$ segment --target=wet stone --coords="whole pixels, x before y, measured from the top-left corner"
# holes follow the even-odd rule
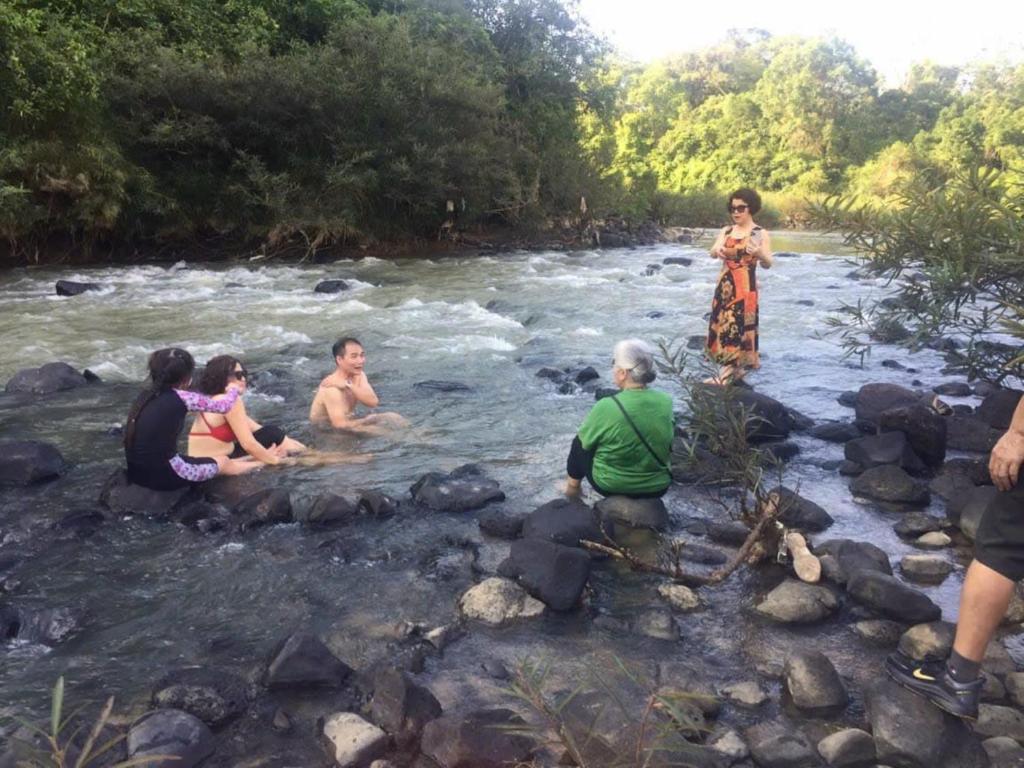
[[[871,734],[859,729],[851,728],[830,735],[821,740],[818,744],[818,751],[830,768],[869,768],[875,765],[876,759],[875,745]]]
[[[523,528],[524,517],[502,509],[487,509],[481,513],[478,519],[478,524],[481,531],[492,536],[503,539],[510,540],[518,538]]]
[[[708,538],[717,543],[734,546],[739,546],[743,544],[750,532],[748,528],[742,524],[737,522],[707,522],[707,534]]]
[[[941,583],[955,568],[953,563],[939,555],[906,555],[901,560],[900,567],[903,574],[906,578],[923,583]]]
[[[581,540],[602,541],[603,537],[594,510],[582,501],[563,497],[547,502],[530,513],[523,521],[521,534],[524,539],[538,539],[578,548]]]
[[[955,625],[948,622],[937,621],[913,626],[904,633],[900,639],[898,649],[903,655],[916,660],[922,660],[928,658],[942,658],[947,657],[951,649],[955,632]]]
[[[1007,737],[993,737],[983,740],[982,746],[988,756],[991,763],[991,768],[1024,768],[1024,748],[1014,739]]]
[[[952,543],[952,539],[946,534],[938,531],[923,534],[914,541],[914,545],[923,548],[936,549],[949,547]]]
[[[519,619],[535,617],[543,613],[544,604],[529,595],[522,587],[508,579],[492,577],[470,588],[459,600],[459,611],[465,618],[496,626]]]
[[[802,711],[815,715],[822,715],[839,711],[847,705],[849,697],[845,685],[829,658],[818,651],[803,651],[792,655],[787,659],[785,671],[786,688],[794,704]]]
[[[851,482],[851,491],[856,495],[880,501],[917,505],[927,504],[929,500],[929,491],[925,484],[913,478],[902,469],[890,464],[869,468]]]
[[[976,733],[984,737],[992,737],[1005,736],[1014,739],[1019,742],[1024,740],[1024,713],[1014,708],[991,704],[981,703],[979,707],[979,714],[977,722],[973,726]]]
[[[0,441],[0,487],[23,487],[54,479],[64,474],[68,467],[57,448],[47,443],[36,441]]]
[[[334,759],[339,768],[362,768],[386,753],[388,742],[387,733],[366,721],[358,715],[348,712],[340,712],[329,716],[323,724],[323,735],[333,746]]]
[[[633,629],[636,634],[656,639],[675,642],[680,639],[679,629],[671,612],[663,609],[647,609],[640,612],[634,620]]]
[[[161,709],[148,713],[137,720],[130,727],[127,738],[128,753],[131,758],[141,759],[151,755],[159,755],[168,758],[145,764],[158,768],[169,768],[173,766],[188,768],[198,765],[214,751],[215,741],[209,729],[201,720],[186,712],[170,709]]]
[[[946,522],[944,519],[935,517],[923,512],[918,511],[908,513],[897,523],[893,526],[896,533],[900,536],[906,538],[915,538],[928,533],[940,531]]]
[[[729,702],[735,705],[750,708],[755,708],[767,702],[769,698],[767,694],[758,683],[751,681],[745,681],[722,686],[719,690],[720,694]]]
[[[211,727],[217,727],[236,717],[243,712],[248,702],[246,683],[242,678],[219,670],[198,667],[173,671],[164,676],[154,687],[152,698],[153,704],[158,708],[182,710],[198,718]]]
[[[668,513],[663,501],[659,498],[649,499],[636,499],[618,495],[611,495],[596,503],[595,508],[602,519],[636,528],[646,528],[656,530],[664,530],[668,527],[669,519]]]
[[[809,434],[814,437],[828,442],[839,443],[844,443],[861,437],[864,435],[855,424],[847,422],[827,422],[816,425],[810,430]]]
[[[334,656],[322,641],[312,635],[301,633],[296,633],[287,638],[274,655],[266,674],[266,684],[271,688],[336,688],[340,687],[350,678],[352,671],[348,666]]]
[[[941,615],[941,610],[929,597],[891,576],[869,571],[862,571],[851,578],[847,585],[848,592],[856,601],[887,618],[902,621],[919,623],[937,620]]]
[[[703,608],[703,602],[698,594],[692,589],[684,585],[678,584],[663,584],[658,587],[658,594],[664,599],[676,610],[680,612],[690,612]]]
[[[856,622],[853,626],[854,631],[862,638],[878,646],[887,647],[896,646],[904,631],[904,625],[893,621],[876,619],[869,619]]]
[[[508,709],[489,709],[463,714],[443,716],[428,723],[424,729],[421,744],[422,752],[442,768],[503,768],[525,761],[535,746],[535,742],[531,738],[508,729],[526,725],[522,718]]]
[[[492,502],[505,500],[505,496],[497,482],[485,476],[482,470],[471,464],[460,467],[448,474],[434,472],[423,475],[410,489],[410,494],[416,503],[435,511],[452,512],[463,512],[481,508]]]
[[[811,768],[819,764],[818,754],[811,742],[799,731],[794,730],[783,722],[778,720],[764,722],[746,729],[744,735],[755,763],[766,768]]]
[[[811,623],[820,621],[834,613],[839,608],[839,602],[836,596],[826,587],[808,584],[790,579],[783,582],[769,593],[755,609],[758,614],[780,623]]]

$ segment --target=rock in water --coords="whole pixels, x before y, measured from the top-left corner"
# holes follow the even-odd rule
[[[313,291],[317,293],[333,294],[349,290],[350,287],[347,281],[340,279],[329,279],[318,282]]]
[[[900,638],[898,649],[902,654],[912,659],[921,660],[928,658],[943,658],[949,655],[953,642],[956,626],[948,622],[936,621],[916,625],[907,630]]]
[[[930,598],[893,577],[880,573],[868,571],[862,571],[852,576],[847,585],[848,593],[858,602],[886,617],[899,621],[918,623],[934,621],[941,617],[941,610]]]
[[[5,387],[5,392],[12,393],[29,393],[39,395],[46,395],[89,385],[89,379],[67,363],[59,362],[52,362],[35,369],[24,369],[17,372],[7,383]]]
[[[879,425],[882,413],[893,408],[912,406],[918,403],[920,396],[916,391],[895,384],[879,383],[863,385],[856,395],[854,403],[857,424],[873,432]]]
[[[342,496],[328,493],[317,497],[311,505],[295,516],[297,520],[308,525],[319,526],[344,525],[355,520],[359,511],[356,503]]]
[[[845,685],[829,659],[822,653],[815,651],[803,651],[792,655],[787,660],[785,667],[785,675],[786,687],[795,705],[800,709],[813,715],[822,715],[836,712],[846,707],[849,699]]]
[[[599,501],[594,507],[603,519],[635,528],[647,528],[662,531],[668,527],[669,519],[667,510],[661,498],[647,499],[637,499],[619,495],[611,495]]]
[[[99,503],[116,515],[140,515],[157,518],[166,518],[172,510],[184,505],[195,497],[194,489],[187,487],[171,491],[156,491],[128,483],[125,470],[116,470],[105,482],[100,494]]]
[[[913,451],[903,432],[886,432],[880,434],[861,437],[846,443],[844,449],[845,459],[857,464],[864,469],[885,465],[897,465],[910,472],[919,474],[925,469],[925,465]]]
[[[821,558],[825,576],[838,584],[844,585],[856,574],[862,571],[873,571],[891,576],[892,572],[887,553],[873,544],[845,539],[833,539],[815,545],[815,553]]]
[[[127,738],[128,752],[131,758],[141,759],[151,755],[159,755],[168,758],[144,764],[153,768],[191,768],[199,764],[214,752],[215,745],[214,738],[208,727],[201,720],[186,712],[170,709],[162,709],[145,714],[131,725]]]
[[[290,494],[286,489],[278,488],[272,488],[263,490],[246,497],[232,509],[232,516],[239,521],[239,529],[246,530],[269,525],[282,524],[292,522],[293,516]]]
[[[545,540],[568,546],[579,547],[581,540],[600,542],[603,538],[594,510],[588,505],[578,499],[571,499],[563,497],[547,502],[529,514],[522,523],[521,534],[523,538]]]
[[[477,620],[493,626],[497,626],[521,618],[529,618],[540,615],[544,610],[544,604],[531,596],[515,582],[505,578],[491,577],[472,587],[463,594],[459,601],[459,608],[461,615],[470,620]]]
[[[352,671],[348,666],[334,656],[324,643],[314,636],[302,633],[296,633],[287,638],[274,655],[266,673],[266,685],[271,688],[307,687],[318,688],[339,688],[350,678]]]
[[[773,499],[782,511],[778,519],[787,527],[809,532],[821,532],[833,524],[834,520],[823,508],[793,491],[783,486],[778,486],[769,492],[769,499]]]
[[[946,455],[947,429],[946,420],[932,409],[920,404],[885,410],[880,417],[880,429],[884,431],[895,430],[905,435],[914,453],[924,461],[929,467],[936,468],[942,465]]]
[[[1014,412],[1023,394],[1020,390],[1008,389],[998,389],[985,396],[984,401],[977,407],[977,417],[992,427],[998,430],[1005,430],[1009,427]]]
[[[435,511],[462,512],[480,508],[494,501],[504,500],[505,496],[497,482],[489,478],[475,465],[470,464],[460,467],[448,474],[433,472],[423,476],[409,489],[414,501]]]
[[[477,711],[462,715],[446,715],[432,721],[425,726],[421,742],[421,751],[443,768],[506,768],[526,761],[535,746],[535,742],[526,736],[509,729],[525,727],[525,721],[509,709],[490,709]]]
[[[854,479],[850,485],[852,492],[856,495],[881,501],[917,505],[926,505],[931,497],[927,486],[911,477],[903,470],[893,464],[873,467]]]
[[[826,587],[808,584],[790,579],[783,582],[769,593],[755,609],[759,614],[780,623],[810,623],[822,620],[836,611],[840,604],[835,595]]]
[[[423,390],[427,390],[447,393],[458,392],[468,392],[472,391],[470,387],[464,383],[451,381],[427,380],[414,383],[414,388]]]
[[[350,712],[339,712],[327,717],[323,727],[323,735],[333,745],[335,763],[341,768],[363,768],[386,753],[388,744],[387,734],[379,728],[367,722],[360,716]]]
[[[841,443],[845,443],[863,436],[863,433],[854,424],[846,422],[828,422],[817,425],[810,430],[810,435],[817,438],[828,442]]]
[[[906,577],[915,581],[929,584],[941,583],[954,569],[953,563],[938,555],[920,554],[912,554],[903,557],[900,564],[901,570]]]
[[[499,566],[499,574],[514,579],[532,595],[542,601],[554,610],[565,611],[572,609],[578,602],[589,577],[590,557],[586,552],[574,547],[569,547],[538,539],[521,539],[513,542],[508,559]]]
[[[747,729],[744,735],[756,765],[774,768],[811,768],[818,765],[818,756],[811,742],[801,733],[792,729],[784,722],[776,720],[763,722]]]
[[[871,734],[859,729],[852,728],[834,733],[818,742],[818,751],[830,767],[837,768],[870,768],[876,764],[876,754],[874,742]]]
[[[35,441],[0,441],[0,487],[23,487],[59,477],[66,471],[67,466],[60,452],[51,444]]]
[[[55,293],[59,296],[70,297],[80,295],[87,292],[98,291],[102,290],[103,286],[97,283],[85,282],[79,282],[67,280],[58,280],[55,284]]]
[[[382,728],[393,737],[401,749],[416,745],[424,725],[442,715],[442,707],[430,690],[415,683],[408,674],[400,670],[387,668],[379,672],[374,679],[374,690],[371,706],[371,718]]]
[[[198,718],[211,727],[218,727],[237,717],[247,707],[246,683],[242,678],[219,670],[195,667],[178,670],[166,674],[154,687],[152,698],[154,706],[164,709],[174,709],[186,712]]]

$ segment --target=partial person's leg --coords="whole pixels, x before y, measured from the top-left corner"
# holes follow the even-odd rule
[[[1013,595],[1015,582],[976,559],[969,567],[961,593],[959,616],[953,650],[963,658],[980,664],[989,643],[1000,623],[1005,615]]]
[[[591,473],[594,455],[593,451],[585,451],[577,435],[572,442],[566,464],[567,479],[566,484],[566,495],[577,496],[581,493],[581,482],[584,477],[589,477]]]

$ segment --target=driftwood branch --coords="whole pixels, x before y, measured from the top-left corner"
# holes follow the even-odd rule
[[[749,559],[755,546],[762,542],[767,528],[775,522],[778,512],[774,505],[770,505],[751,530],[733,558],[721,567],[708,574],[699,574],[687,571],[677,564],[672,568],[644,560],[626,548],[618,545],[605,533],[607,543],[600,543],[587,540],[580,540],[581,546],[588,550],[602,553],[625,562],[634,570],[639,571],[660,574],[687,586],[712,586],[721,583]]]

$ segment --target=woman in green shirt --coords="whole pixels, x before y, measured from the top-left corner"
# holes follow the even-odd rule
[[[580,494],[582,478],[586,477],[593,488],[603,495],[623,495],[638,498],[650,498],[663,496],[670,484],[669,458],[674,431],[672,400],[668,394],[647,387],[656,377],[653,351],[644,341],[629,339],[616,344],[613,357],[613,379],[620,392],[597,402],[588,414],[574,439],[567,462],[566,495],[576,496]]]

